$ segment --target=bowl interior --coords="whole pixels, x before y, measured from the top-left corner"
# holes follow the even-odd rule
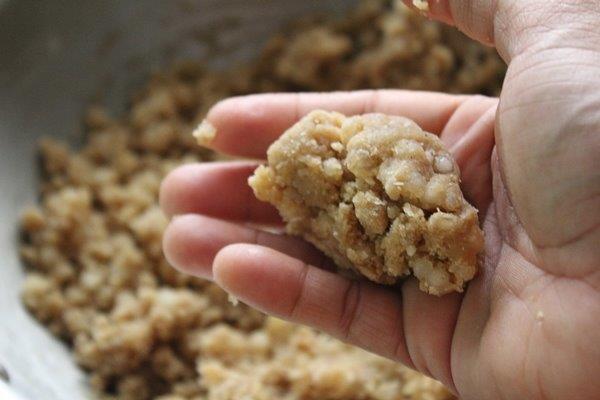
[[[54,136],[77,145],[81,138],[80,122],[83,111],[90,102],[101,102],[116,114],[126,106],[129,93],[141,84],[150,72],[175,60],[188,59],[205,59],[214,69],[245,60],[255,55],[270,34],[295,18],[317,12],[341,12],[354,2],[338,0],[253,0],[181,0],[173,1],[147,0],[143,2],[111,0],[70,0],[58,2],[31,0],[0,0],[0,181],[0,317],[0,363],[10,374],[10,387],[27,399],[71,399],[88,397],[84,374],[76,367],[65,345],[54,338],[26,312],[20,301],[20,288],[24,270],[18,255],[18,217],[23,206],[36,202],[36,140],[42,136]]]

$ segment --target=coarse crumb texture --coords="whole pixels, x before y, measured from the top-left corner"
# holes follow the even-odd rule
[[[416,372],[352,346],[343,344],[332,338],[305,327],[299,327],[274,318],[268,318],[262,329],[249,333],[241,332],[225,325],[217,325],[207,330],[199,344],[203,355],[199,362],[199,370],[205,384],[219,388],[211,392],[210,399],[219,400],[258,399],[307,399],[311,400],[332,399],[409,399],[436,400],[453,398],[439,383]]]
[[[188,62],[152,77],[146,88],[133,96],[130,110],[119,120],[95,106],[87,112],[85,144],[75,151],[51,139],[40,142],[42,160],[41,205],[25,210],[22,220],[24,239],[20,252],[28,268],[22,299],[32,314],[72,347],[77,362],[90,373],[90,383],[101,397],[113,399],[309,399],[441,399],[449,396],[439,383],[402,367],[309,330],[290,325],[273,329],[271,320],[241,304],[234,306],[222,290],[210,283],[178,273],[168,265],[161,251],[161,237],[167,221],[158,208],[157,195],[160,182],[167,172],[183,163],[214,160],[215,154],[198,148],[191,134],[210,106],[223,97],[255,92],[396,87],[470,93],[496,94],[505,68],[493,51],[470,41],[453,30],[418,17],[397,4],[381,1],[362,1],[356,10],[341,19],[310,20],[273,37],[257,60],[239,68],[216,72]],[[200,136],[210,142],[213,132],[204,125]],[[327,347],[327,356],[311,350]],[[221,339],[241,344],[221,346]],[[256,346],[270,349],[258,353]],[[287,334],[273,333],[283,328]]]
[[[460,189],[458,168],[438,137],[424,131],[415,123],[407,118],[375,114],[347,117],[339,113],[316,110],[310,113],[285,132],[268,150],[268,165],[258,167],[249,182],[258,198],[275,205],[286,222],[288,233],[302,236],[332,258],[339,267],[355,271],[378,283],[393,283],[411,273],[419,279],[421,290],[437,295],[463,290],[464,283],[473,277],[477,269],[477,257],[483,247],[483,234],[478,225],[477,210],[466,202]]]
[[[198,143],[203,146],[209,146],[214,139],[216,135],[216,129],[211,123],[206,120],[203,120],[198,127],[194,130],[193,135],[196,139]]]

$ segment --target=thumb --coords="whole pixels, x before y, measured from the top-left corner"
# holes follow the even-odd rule
[[[502,91],[496,118],[495,136],[502,178],[511,207],[532,243],[510,243],[521,252],[526,253],[548,272],[570,276],[588,276],[600,262],[597,246],[600,240],[600,210],[599,206],[600,177],[598,157],[600,145],[597,134],[600,126],[600,44],[600,2],[595,0],[406,0],[407,5],[423,10],[432,18],[454,25],[472,38],[495,47],[509,65]],[[506,231],[509,238],[519,235]],[[507,225],[509,231],[516,228]]]
[[[594,17],[589,15],[594,13],[594,1],[578,0],[566,2],[558,0],[403,0],[409,7],[425,13],[431,18],[455,26],[461,31],[470,37],[486,45],[495,46],[502,58],[508,63],[516,56],[529,49],[549,44],[548,38],[552,27],[564,27],[580,25],[589,25],[594,22]],[[573,44],[582,41],[580,36],[571,38]],[[570,39],[561,37],[561,41]]]
[[[431,18],[455,26],[460,30],[472,38],[487,45],[494,45],[494,19],[498,11],[496,7],[498,0],[468,1],[442,0],[404,0],[405,4],[414,9],[427,14]]]

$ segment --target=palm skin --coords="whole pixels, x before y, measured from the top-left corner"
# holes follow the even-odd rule
[[[207,118],[219,129],[213,148],[233,155],[264,158],[267,145],[302,115],[317,107],[353,114],[372,111],[409,116],[428,131],[439,134],[460,164],[464,194],[479,209],[486,240],[485,258],[479,275],[469,284],[464,294],[452,294],[440,298],[421,293],[415,280],[409,279],[397,290],[362,282],[353,282],[318,267],[327,262],[315,249],[298,239],[259,230],[251,224],[281,224],[274,208],[255,200],[245,181],[256,165],[252,161],[183,166],[169,175],[161,189],[161,204],[167,214],[176,215],[165,234],[164,245],[169,262],[183,271],[212,279],[240,299],[268,313],[316,327],[342,339],[409,365],[442,381],[464,399],[600,399],[600,237],[600,57],[600,6],[594,1],[490,1],[477,2],[443,1],[430,2],[432,16],[457,25],[475,38],[489,41],[491,37],[510,66],[500,100],[476,96],[457,96],[399,91],[369,91],[349,93],[251,96],[226,100],[213,107]]]

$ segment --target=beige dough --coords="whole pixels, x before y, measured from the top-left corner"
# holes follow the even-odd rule
[[[458,167],[437,136],[423,131],[417,124],[406,118],[375,114],[347,117],[336,112],[313,111],[284,133],[268,150],[268,165],[259,167],[249,181],[257,197],[275,205],[286,222],[288,233],[302,236],[334,260],[339,267],[356,271],[374,282],[392,284],[412,273],[418,280],[422,290],[435,295],[442,295],[454,291],[462,291],[465,283],[475,276],[478,256],[483,248],[483,234],[478,225],[477,210],[465,200],[459,186],[460,177]]]

